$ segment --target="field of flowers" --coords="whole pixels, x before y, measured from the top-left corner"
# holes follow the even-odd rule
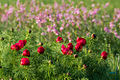
[[[0,79],[3,80],[120,80],[120,11],[119,0],[102,0],[104,1],[96,0],[88,0],[84,1],[78,0],[0,0]]]

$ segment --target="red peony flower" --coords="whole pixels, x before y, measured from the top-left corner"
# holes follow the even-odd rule
[[[63,41],[62,37],[57,37],[56,42],[63,42]]]
[[[72,51],[73,47],[72,43],[69,43],[67,49],[62,43],[61,50],[64,55],[72,55],[73,51],[73,49]]]
[[[81,43],[77,43],[75,47],[76,51],[81,51],[82,50],[82,46]]]
[[[22,43],[17,43],[21,49],[22,48],[24,47],[24,44]]]
[[[23,43],[23,40],[19,40],[18,43]]]
[[[28,40],[23,40],[24,45],[26,45],[27,41]]]
[[[21,49],[18,44],[13,44],[15,45],[11,45],[11,50],[16,50],[17,51]]]
[[[22,44],[18,43],[14,44],[19,47],[20,50],[22,48]]]
[[[16,43],[15,45],[19,46],[20,49],[24,47],[24,44],[22,43]]]
[[[80,41],[82,39],[78,37],[77,36],[76,42]]]
[[[38,47],[37,52],[41,54],[42,52],[43,54],[45,49],[41,46],[42,47]]]
[[[65,56],[68,52],[70,50],[67,48],[66,48],[62,50],[62,52]]]
[[[25,49],[22,54],[24,56],[30,56],[30,52],[26,49]]]
[[[67,46],[70,50],[73,50],[73,46],[72,43],[68,43]]]
[[[19,40],[18,44],[19,43],[20,43],[24,45],[25,46],[27,42],[27,40]]]
[[[15,45],[11,45],[11,50],[15,50],[16,49],[16,45],[14,44]]]
[[[108,53],[104,51],[101,53],[101,56],[104,60],[108,58],[107,57]]]
[[[19,64],[24,65],[29,65],[30,63],[29,59],[27,58],[22,58],[21,61],[21,63]]]
[[[61,50],[62,51],[66,48],[62,43]]]
[[[86,43],[86,40],[83,38],[81,38],[77,37],[76,41],[77,43],[81,43],[83,47]]]

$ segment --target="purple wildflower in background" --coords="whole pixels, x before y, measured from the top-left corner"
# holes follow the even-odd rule
[[[74,14],[80,14],[79,8],[75,8],[74,10]]]
[[[120,35],[118,35],[117,38],[120,39]]]
[[[91,34],[89,32],[85,35],[89,36]]]
[[[31,7],[30,10],[32,14],[34,11],[34,7]]]
[[[84,21],[88,20],[87,19],[87,15],[84,14],[83,17]]]
[[[108,33],[110,33],[110,30],[106,27],[104,27],[104,31]]]
[[[118,34],[116,31],[113,31],[114,34],[117,38]]]
[[[80,0],[80,4],[83,4],[85,2],[81,1]]]
[[[92,19],[92,22],[96,23],[98,21],[96,19]]]
[[[4,22],[8,20],[8,15],[2,14],[1,21],[2,22]]]
[[[47,32],[52,32],[51,27],[52,29],[51,25],[48,25],[47,28]]]
[[[46,35],[46,33],[44,32],[42,32],[41,35]]]
[[[109,6],[109,2],[107,2],[104,6],[104,8],[107,8]]]
[[[83,12],[83,14],[87,13],[87,11],[86,7],[82,6],[81,9]]]
[[[54,4],[54,8],[57,9],[58,7],[58,3],[56,1]]]
[[[55,30],[54,34],[55,32],[55,35],[59,35],[59,34],[58,30]]]
[[[92,4],[91,7],[95,7],[95,4]]]
[[[110,22],[109,25],[111,29],[116,26],[114,24],[113,22],[112,22]]]
[[[69,27],[69,24],[67,22],[66,27]]]
[[[70,37],[71,36],[70,32],[67,32],[67,37],[70,43],[72,40]]]
[[[64,27],[60,27],[60,31],[63,32],[61,31],[65,28]]]
[[[100,15],[101,18],[99,18],[99,12],[103,7],[105,8],[109,6],[109,2],[102,6],[98,3],[99,4],[95,4],[93,1],[92,3],[90,8],[89,9],[86,5],[85,6],[83,1],[80,1],[80,5],[76,6],[76,7],[72,5],[75,3],[70,0],[69,1],[70,4],[66,4],[63,0],[62,4],[63,3],[61,6],[59,3],[55,2],[53,6],[44,4],[41,1],[41,5],[35,2],[35,0],[31,0],[30,5],[29,3],[30,8],[28,9],[26,9],[27,6],[25,2],[24,4],[20,3],[20,0],[17,0],[16,5],[16,7],[10,6],[6,5],[8,4],[3,5],[4,7],[3,11],[4,12],[0,13],[1,22],[6,22],[10,19],[12,22],[12,19],[17,22],[19,26],[20,26],[24,25],[22,24],[29,25],[29,23],[33,23],[33,25],[35,20],[37,25],[39,26],[37,27],[45,27],[45,32],[52,32],[56,35],[57,35],[61,34],[63,30],[69,27],[71,27],[76,30],[77,29],[83,29],[84,26],[81,25],[84,25],[89,27],[89,23],[92,22],[96,24],[94,25],[106,25],[102,23],[105,21],[105,22],[111,19],[111,16],[105,11],[104,10],[103,15]],[[112,31],[114,27],[114,30],[119,23],[120,15],[120,9],[115,7],[113,17],[111,21],[110,23],[109,21],[109,27],[111,28],[105,27],[104,26],[104,31],[108,33],[112,33]],[[116,31],[116,33],[113,33],[114,34],[115,34],[117,38],[119,38]],[[43,33],[42,33],[40,34],[45,34]],[[69,39],[70,41],[70,36]],[[1,9],[1,5],[0,7]],[[28,24],[25,24],[26,23]],[[77,27],[74,27],[75,26]]]
[[[15,7],[11,6],[10,7],[6,12],[7,15],[9,15],[13,13],[14,9],[14,8]]]
[[[7,8],[8,4],[4,4],[4,8]]]
[[[16,5],[18,8],[20,6],[20,2],[21,1],[17,0]]]
[[[38,12],[39,10],[39,6],[37,6],[39,5],[35,6],[35,11]]]
[[[20,6],[20,10],[17,12],[22,13],[26,10],[24,9],[26,9],[24,5],[22,3]]]

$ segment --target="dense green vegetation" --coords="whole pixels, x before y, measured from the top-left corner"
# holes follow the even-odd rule
[[[74,0],[74,4],[66,0],[63,2],[60,0],[36,0],[35,5],[33,0],[32,5],[30,1],[20,0],[19,5],[15,5],[17,0],[0,0],[1,5],[0,10],[0,79],[9,80],[7,79],[20,80],[76,80],[120,80],[120,59],[119,61],[120,53],[120,38],[119,34],[120,30],[120,11],[119,0],[113,1],[115,0],[109,0],[108,7],[104,5],[108,2],[108,0],[101,1],[99,0],[92,1],[88,0],[81,2],[78,0]],[[73,51],[72,55],[64,55],[61,50],[62,43],[67,47],[68,42],[73,44]],[[77,52],[75,48],[77,43],[76,41],[77,37],[83,37],[86,41],[86,45],[82,47],[82,51]],[[18,51],[14,50],[11,50],[11,45],[18,43],[19,40],[27,40],[26,44],[23,48]],[[28,58],[30,62],[30,65],[21,65],[21,58]],[[38,54],[37,49],[41,46],[45,47],[45,52],[42,54]],[[28,49],[30,52],[30,57],[23,56],[22,54],[25,49]],[[109,54],[105,60],[101,57],[101,53],[105,51]],[[58,36],[63,37],[63,43],[55,42]],[[57,9],[54,3],[54,2],[59,3]],[[96,34],[96,38],[93,38],[92,34]],[[4,7],[6,2],[9,6]],[[42,41],[43,45],[37,45],[41,43]],[[79,55],[75,58],[75,54]],[[38,5],[39,7],[38,12],[37,9]],[[86,69],[84,65],[87,65]],[[41,4],[43,1],[44,5]],[[92,3],[93,5],[95,7],[92,7]],[[11,4],[13,8],[15,9],[11,8]],[[60,17],[61,15],[62,13],[62,17]]]

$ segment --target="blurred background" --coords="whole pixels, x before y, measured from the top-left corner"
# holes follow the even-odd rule
[[[120,0],[91,0],[97,3],[100,2],[98,3],[103,3],[110,2],[111,6],[110,4],[111,8],[120,8]],[[38,2],[43,2],[45,4],[53,4],[55,1],[61,3],[62,1],[62,0],[35,0]],[[17,0],[0,0],[0,3],[3,4],[8,3],[8,5],[11,4],[9,5],[14,5],[15,4]],[[83,0],[87,6],[89,4],[92,2],[89,0]],[[30,2],[32,0],[19,0],[24,3],[25,2]],[[81,0],[70,0],[73,1],[76,3],[76,4],[80,2],[81,1],[83,1]],[[70,1],[69,0],[64,0],[66,2]]]

